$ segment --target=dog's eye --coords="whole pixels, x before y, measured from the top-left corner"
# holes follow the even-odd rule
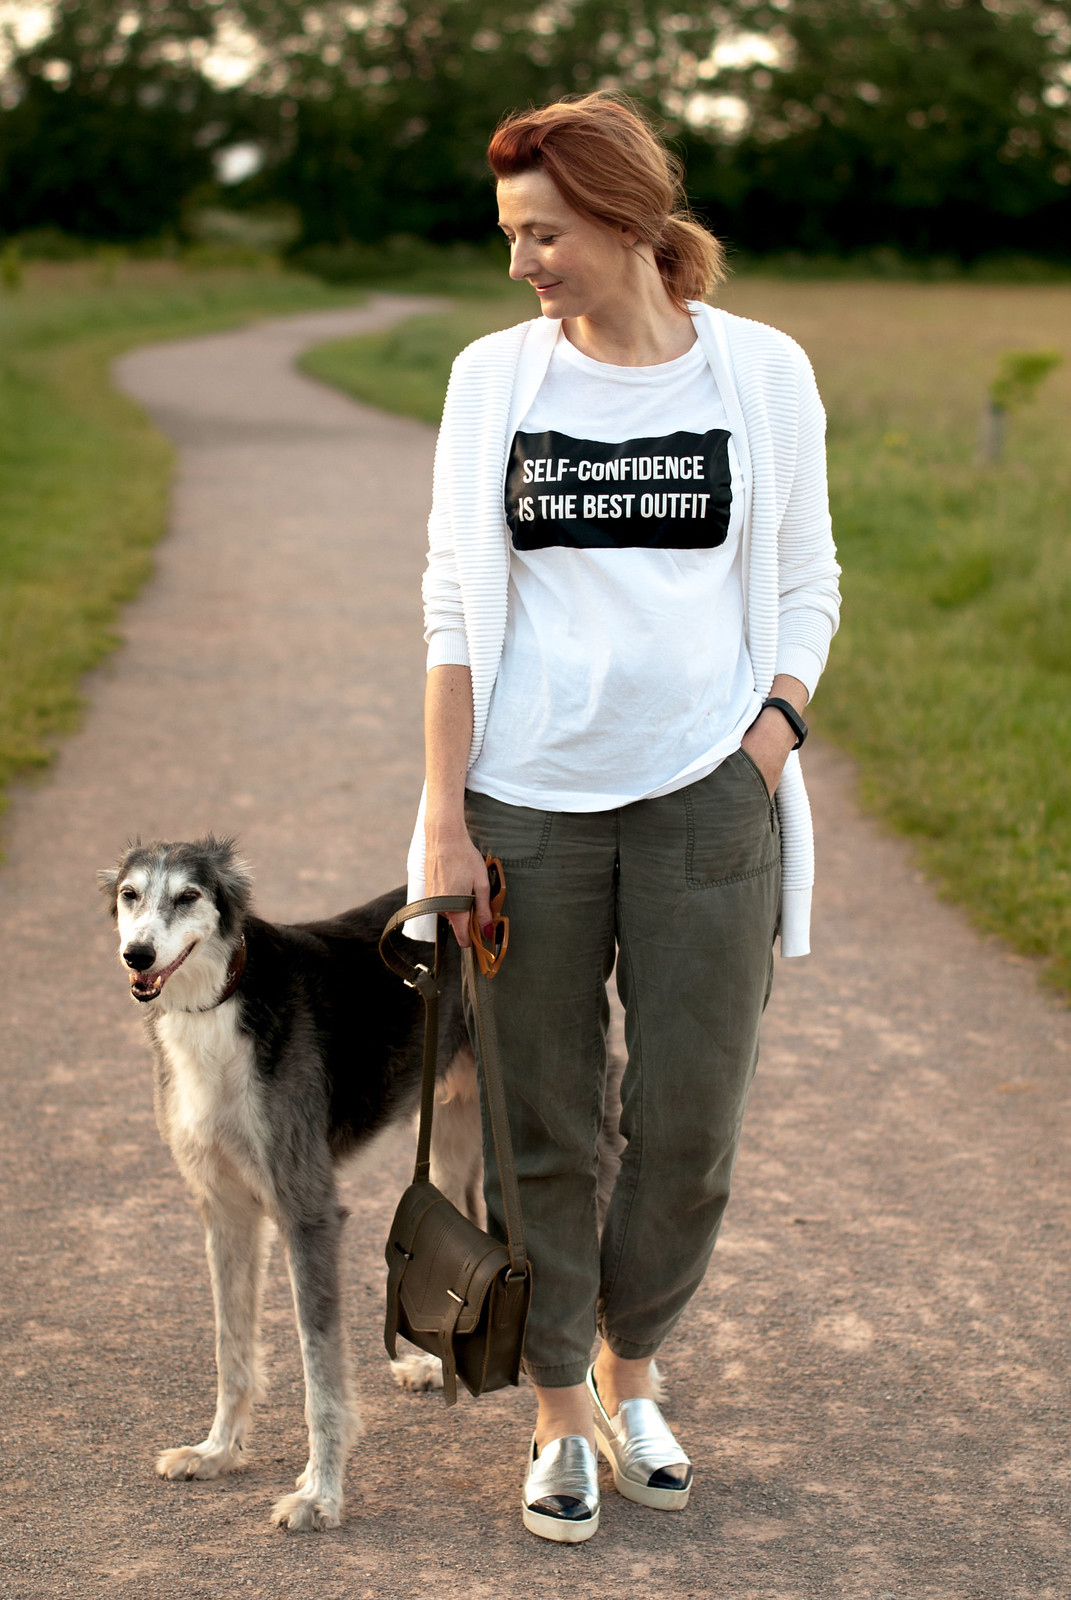
[[[120,896],[125,902],[130,903],[134,902],[137,898],[137,892],[132,887],[128,886],[120,890]]]
[[[175,898],[175,905],[188,905],[193,903],[201,898],[199,891],[193,888],[187,888],[178,894]]]

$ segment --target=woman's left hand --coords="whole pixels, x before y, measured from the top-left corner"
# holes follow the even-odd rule
[[[796,743],[796,734],[784,715],[775,707],[768,707],[762,711],[743,736],[741,744],[760,771],[769,793],[772,797],[780,781],[787,758]],[[771,695],[788,700],[801,714],[808,700],[806,687],[798,680],[788,675],[779,675],[770,689]]]

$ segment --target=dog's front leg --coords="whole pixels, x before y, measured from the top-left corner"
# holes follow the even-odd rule
[[[225,1474],[241,1464],[243,1444],[253,1406],[261,1388],[258,1340],[260,1303],[266,1247],[266,1217],[257,1199],[239,1182],[218,1179],[201,1194],[200,1205],[206,1228],[206,1244],[215,1308],[218,1388],[216,1414],[208,1437],[201,1444],[162,1451],[156,1462],[157,1473],[171,1479],[210,1479]]]
[[[297,1492],[283,1497],[273,1508],[272,1521],[292,1529],[323,1529],[340,1525],[344,1471],[348,1453],[359,1428],[342,1334],[339,1274],[339,1249],[343,1214],[332,1199],[320,1219],[294,1223],[284,1234],[302,1352],[306,1389],[306,1416],[309,1432],[309,1461],[297,1481]]]

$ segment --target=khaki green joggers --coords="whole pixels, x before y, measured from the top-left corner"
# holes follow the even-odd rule
[[[760,1019],[769,997],[780,900],[780,840],[776,811],[755,763],[740,749],[706,777],[672,794],[597,813],[548,812],[511,805],[468,791],[466,820],[475,845],[503,861],[509,929],[508,953],[494,979],[481,979],[481,1003],[494,1009],[533,1281],[523,1366],[535,1384],[553,1387],[583,1383],[597,1329],[621,1358],[653,1357],[704,1277],[727,1202],[744,1110],[757,1059]],[[626,1025],[627,1062],[622,1085],[623,1159],[600,1240],[596,1211],[596,1155],[606,1071],[607,985],[615,960]],[[505,1239],[493,1147],[484,1113],[485,1186],[490,1232]]]

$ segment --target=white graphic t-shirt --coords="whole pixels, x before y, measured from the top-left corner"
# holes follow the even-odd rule
[[[584,356],[560,336],[543,383],[515,436],[507,471],[504,505],[511,538],[507,629],[481,754],[467,776],[468,787],[508,803],[562,811],[596,811],[673,791],[706,775],[735,750],[760,708],[744,638],[741,563],[742,488],[739,462],[712,372],[698,343],[675,361],[651,367],[616,367]]]

